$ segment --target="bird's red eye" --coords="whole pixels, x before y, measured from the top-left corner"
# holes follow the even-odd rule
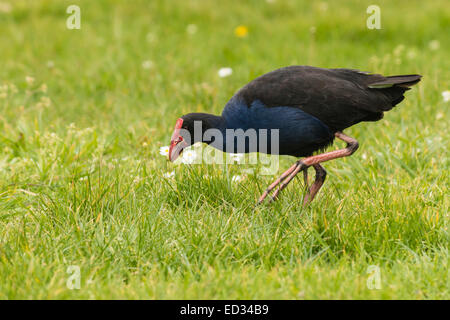
[[[183,139],[180,135],[177,140],[177,143],[181,143],[179,142],[183,141]]]

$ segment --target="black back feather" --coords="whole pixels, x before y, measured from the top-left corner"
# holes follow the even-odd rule
[[[296,107],[312,115],[322,121],[334,131],[339,131],[362,121],[377,121],[383,117],[383,112],[388,111],[404,99],[403,93],[412,85],[420,81],[421,75],[410,75],[385,77],[379,74],[372,74],[351,69],[328,69],[306,66],[289,66],[265,74],[255,79],[246,85],[236,93],[235,97],[243,99],[249,107],[254,100],[259,100],[267,107],[283,106]]]

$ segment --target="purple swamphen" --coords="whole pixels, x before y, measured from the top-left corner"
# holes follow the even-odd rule
[[[416,74],[411,75],[385,76],[363,72],[351,69],[329,69],[306,66],[289,66],[272,71],[255,79],[243,87],[229,100],[220,116],[203,113],[193,113],[187,114],[178,119],[171,140],[169,158],[172,162],[178,157],[184,148],[198,141],[207,143],[218,149],[229,152],[226,145],[228,129],[257,130],[265,129],[270,130],[277,129],[279,134],[278,149],[277,154],[306,158],[296,162],[273,183],[266,190],[259,199],[259,204],[276,188],[272,195],[272,199],[276,199],[278,195],[299,172],[303,171],[306,185],[308,186],[307,168],[311,166],[317,171],[315,181],[308,190],[304,200],[304,204],[310,203],[325,181],[326,172],[320,163],[334,159],[349,156],[355,152],[358,147],[358,142],[341,131],[362,121],[377,121],[383,118],[384,112],[390,110],[404,99],[404,92],[420,81],[421,76]],[[336,137],[347,143],[347,148],[315,155],[311,155],[316,151],[320,151],[331,145]],[[205,141],[203,133],[209,129],[217,129],[225,136],[220,142],[210,139]],[[239,152],[248,152],[259,151],[273,154],[270,149],[263,151],[246,144]],[[194,124],[197,120],[201,122],[201,134],[194,134]]]

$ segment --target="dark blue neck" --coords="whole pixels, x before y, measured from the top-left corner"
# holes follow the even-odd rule
[[[244,101],[234,98],[232,98],[226,105],[221,116],[208,115],[206,129],[212,128],[219,130],[223,138],[222,141],[203,141],[220,150],[225,151],[227,150],[227,141],[229,142],[230,146],[237,145],[237,140],[232,130],[242,129],[244,132],[250,128],[256,129],[257,127],[251,120],[251,116],[248,108]],[[230,152],[239,152],[235,149]],[[230,142],[234,139],[234,143]]]

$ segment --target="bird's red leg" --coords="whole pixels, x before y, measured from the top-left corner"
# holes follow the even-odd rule
[[[309,203],[315,196],[325,180],[325,176],[321,170],[325,171],[321,165],[320,168],[314,165],[338,158],[349,156],[355,152],[359,146],[358,141],[340,132],[336,132],[335,136],[348,144],[346,148],[309,157],[298,161],[279,178],[269,186],[260,198],[258,204],[262,202],[277,185],[279,185],[278,189],[274,193],[271,200],[275,200],[281,190],[283,190],[287,185],[296,175],[299,171],[307,169],[310,166],[314,166],[316,170],[316,180],[311,188],[309,195],[305,199],[305,203]],[[324,176],[317,179],[318,175],[322,175]]]
[[[346,148],[321,154],[309,157],[303,159],[303,163],[308,167],[313,165],[331,160],[338,158],[346,157],[351,155],[358,149],[359,145],[357,141],[341,132],[335,132],[335,136],[340,139],[347,143],[347,147]]]

